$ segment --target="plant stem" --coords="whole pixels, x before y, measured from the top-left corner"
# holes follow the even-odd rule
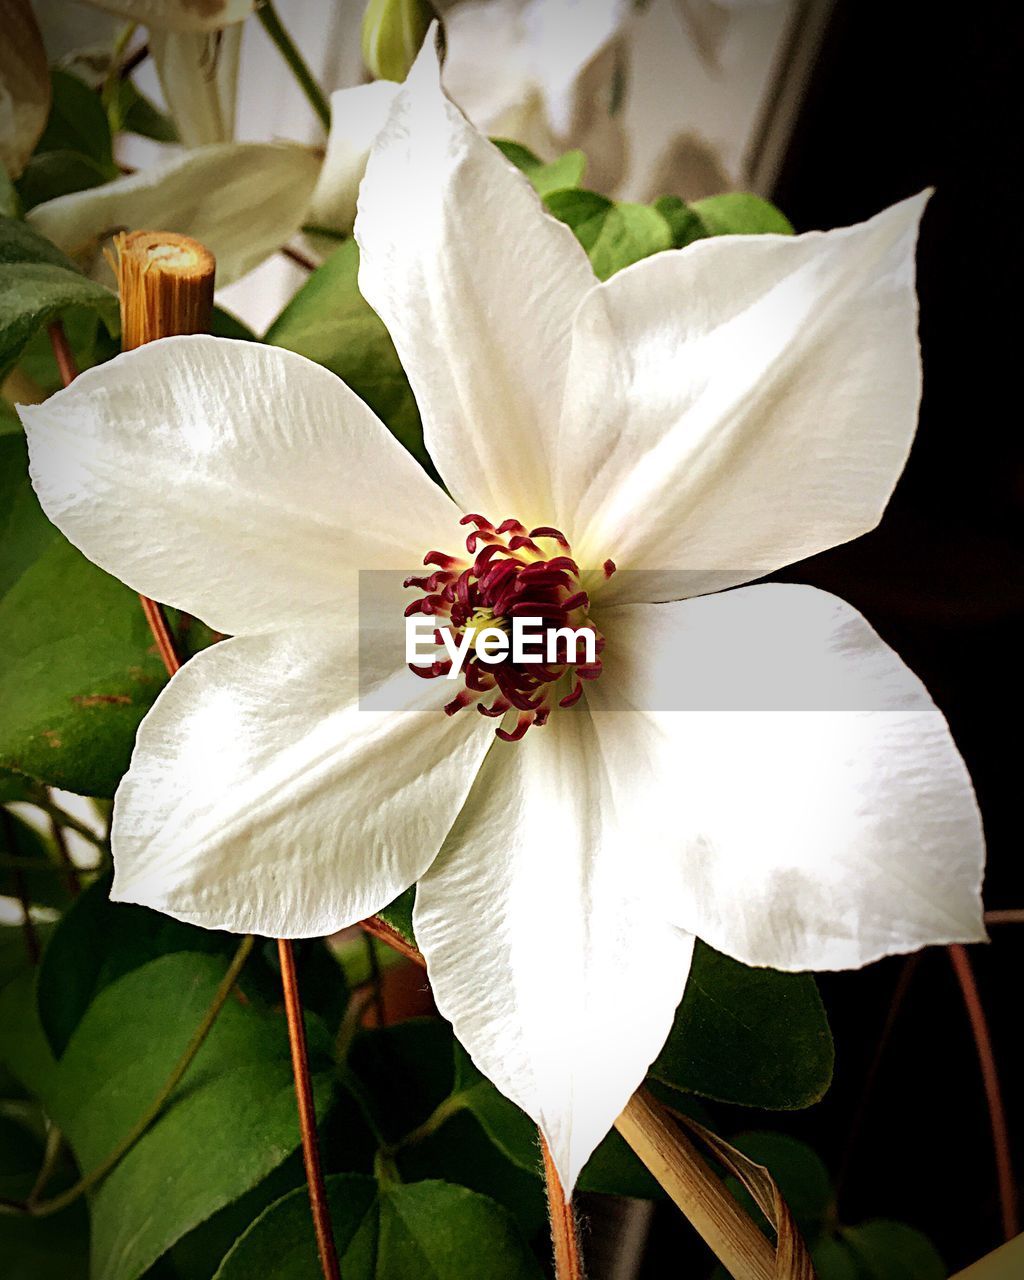
[[[68,386],[78,374],[77,364],[67,338],[63,323],[58,319],[48,324],[48,332],[54,356],[63,385]]]
[[[330,128],[330,108],[325,96],[313,77],[302,55],[282,24],[272,0],[265,0],[257,10],[260,22],[292,72],[299,86],[326,130]]]
[[[81,892],[81,883],[79,879],[78,870],[70,855],[64,829],[53,814],[49,814],[49,818],[52,837],[61,862],[66,884],[71,897],[77,897]]]
[[[303,1015],[298,986],[293,947],[289,940],[280,939],[278,949],[299,1115],[304,1161],[318,1252],[322,1271],[327,1280],[340,1280],[340,1269],[332,1229],[318,1147],[315,1109],[308,1060],[308,1053]]]
[[[317,267],[317,263],[299,251],[288,245],[281,246],[280,252],[284,257],[303,269],[310,272],[314,271]]]
[[[999,1078],[986,1017],[967,950],[962,944],[951,944],[947,949],[963,998],[971,1026],[982,1076],[991,1126],[1004,1237],[1008,1241],[1017,1235],[1020,1229],[1017,1196],[1006,1119]]]
[[[1015,924],[1024,923],[1024,909],[1006,909],[1002,910],[985,911],[984,919],[986,924]]]
[[[541,1144],[548,1209],[553,1248],[556,1280],[584,1280],[577,1221],[571,1198],[566,1196],[546,1140],[542,1133]]]
[[[394,1143],[385,1145],[384,1151],[389,1156],[393,1156],[398,1152],[418,1143],[432,1136],[451,1118],[467,1106],[465,1093],[453,1093],[443,1100],[423,1122]]]
[[[24,1207],[32,1216],[41,1217],[56,1213],[96,1187],[113,1169],[158,1118],[207,1038],[231,992],[254,946],[254,937],[246,936],[242,941],[203,1018],[160,1092],[143,1115],[104,1160],[63,1193],[46,1201],[27,1200]]]

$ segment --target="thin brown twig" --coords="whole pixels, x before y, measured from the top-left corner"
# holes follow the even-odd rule
[[[326,1280],[340,1280],[340,1269],[333,1233],[316,1135],[316,1116],[309,1065],[304,1020],[298,985],[293,946],[289,940],[278,939],[278,949],[301,1131],[304,1135],[303,1154],[319,1259]],[[312,1141],[306,1141],[306,1135],[312,1135]]]
[[[139,599],[162,661],[169,675],[174,675],[181,667],[182,663],[174,636],[162,605],[140,593]]]
[[[426,965],[421,952],[414,946],[406,941],[399,932],[379,917],[373,916],[360,922],[360,928],[365,932],[381,940],[404,957],[425,969]]]
[[[1024,923],[1024,909],[999,909],[984,912],[984,920],[987,925],[1018,924]]]
[[[1004,1104],[986,1016],[968,952],[962,944],[951,944],[947,949],[961,992],[971,1027],[982,1076],[991,1127],[1003,1232],[1006,1240],[1013,1239],[1020,1230],[1019,1211]]]
[[[58,319],[51,322],[48,326],[48,334],[60,377],[64,386],[68,386],[78,374],[79,370],[62,322]]]
[[[54,813],[49,813],[49,819],[51,834],[61,862],[68,891],[72,897],[77,897],[81,891],[81,884],[77,867],[71,857],[65,832]]]
[[[281,254],[293,263],[307,271],[311,272],[317,269],[317,263],[307,256],[289,245],[285,245],[280,248]]]
[[[584,1280],[577,1219],[571,1199],[566,1197],[559,1175],[543,1133],[540,1138],[554,1258],[556,1280]]]

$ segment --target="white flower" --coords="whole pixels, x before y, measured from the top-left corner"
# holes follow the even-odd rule
[[[719,237],[646,259],[599,285],[576,239],[545,213],[529,185],[443,96],[433,49],[422,53],[372,154],[360,196],[361,289],[388,325],[418,398],[428,447],[452,497],[434,485],[362,402],[329,372],[281,349],[200,337],[162,340],[90,371],[43,405],[23,409],[36,488],[48,516],[91,558],[139,591],[191,612],[234,637],[196,656],[173,678],[146,719],[114,809],[115,895],[204,926],[285,936],[319,936],[370,915],[418,880],[415,926],[439,1006],[482,1070],[542,1126],[568,1189],[661,1048],[685,985],[695,935],[746,963],[794,970],[851,967],[927,944],[981,938],[982,834],[969,780],[943,719],[921,684],[850,606],[818,590],[792,585],[733,586],[863,533],[877,523],[911,445],[920,390],[913,257],[921,196],[853,228],[801,236]],[[492,721],[472,708],[522,698],[522,672],[481,694],[446,679],[417,679],[404,668],[401,575],[429,554],[435,596],[460,575],[456,599],[501,610],[489,555],[525,594],[590,594],[571,611],[604,634],[603,671],[566,672],[537,705]],[[488,515],[476,549],[514,537],[489,531],[508,517],[522,522],[539,551],[460,554],[463,513]],[[359,571],[389,569],[384,588],[358,602]],[[563,531],[576,566],[525,567],[567,554],[553,530]]]

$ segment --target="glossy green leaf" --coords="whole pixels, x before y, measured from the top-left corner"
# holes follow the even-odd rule
[[[45,549],[56,542],[60,535],[43,513],[35,497],[28,475],[27,447],[23,434],[0,435],[0,598],[8,590]]]
[[[812,976],[748,968],[698,942],[686,990],[665,1047],[651,1068],[650,1076],[666,1085],[717,1100],[768,1109],[798,1109],[820,1100],[831,1082],[834,1052],[826,1015]]]
[[[7,375],[28,343],[41,328],[66,308],[76,305],[96,310],[112,333],[118,331],[118,309],[116,296],[107,288],[87,278],[70,260],[48,241],[18,219],[0,217],[0,328],[0,380]]]
[[[596,275],[603,281],[623,268],[654,253],[674,247],[672,228],[656,209],[643,205],[612,201],[596,193],[583,190],[557,190],[546,196],[545,203],[551,213],[569,226],[587,252]]]
[[[119,338],[112,335],[95,310],[86,307],[72,306],[61,312],[60,320],[79,371],[83,371],[109,359],[120,351]],[[56,361],[48,331],[43,328],[26,345],[19,359],[18,370],[29,378],[47,395],[63,387],[63,379]]]
[[[352,1174],[329,1177],[327,1185],[332,1220],[344,1280],[493,1280],[498,1259],[502,1280],[539,1280],[544,1274],[507,1213],[500,1205],[467,1189],[437,1181],[377,1186],[372,1178]],[[239,1240],[216,1272],[215,1280],[314,1280],[320,1276],[306,1193],[300,1188],[270,1207]]]
[[[138,724],[167,679],[135,594],[89,562],[63,538],[58,538],[25,570],[0,601],[0,702],[5,707],[0,729],[0,765],[83,795],[111,796],[127,767]]]
[[[109,123],[99,94],[73,74],[55,67],[52,72],[52,101],[50,114],[45,130],[36,148],[36,154],[61,151],[75,152],[87,157],[103,167],[108,178],[115,178],[120,173],[113,159],[112,140]]]
[[[94,999],[113,982],[161,956],[181,952],[230,953],[238,943],[226,935],[189,926],[146,908],[109,901],[110,878],[107,874],[88,887],[57,924],[39,967],[37,982],[38,1015],[52,1052],[59,1059]]]
[[[379,918],[389,925],[410,945],[415,946],[415,937],[413,929],[412,914],[415,901],[415,886],[411,886],[378,914]]]
[[[111,179],[107,168],[87,155],[71,150],[56,150],[35,155],[30,158],[17,184],[17,191],[23,208],[26,212],[50,200],[99,186]]]
[[[698,215],[709,236],[735,234],[764,234],[769,233],[793,235],[793,226],[782,212],[769,202],[751,193],[731,192],[708,197],[694,202],[688,207]]]
[[[305,355],[338,375],[373,409],[403,445],[426,467],[430,464],[424,445],[419,415],[412,392],[387,329],[358,292],[358,248],[354,240],[346,240],[310,276],[266,332],[264,341]]]
[[[655,201],[653,207],[666,221],[670,227],[674,248],[682,248],[699,239],[707,237],[709,233],[696,211],[676,196],[666,196]]]
[[[99,1280],[136,1280],[183,1235],[261,1182],[298,1145],[299,1137],[286,1029],[283,1017],[229,999],[168,1107],[92,1194],[92,1275]],[[19,1031],[2,1049],[13,1072],[33,1092],[66,1135],[81,1169],[91,1169],[103,1160],[153,1101],[209,1006],[226,968],[224,957],[187,953],[167,955],[129,973],[97,995],[77,1028],[59,1065],[53,1059],[20,979],[0,996],[0,1022]],[[318,1019],[307,1020],[318,1113],[322,1115],[331,1097],[330,1040]]]
[[[586,158],[583,152],[578,150],[569,151],[551,163],[545,163],[526,147],[514,141],[503,139],[493,139],[494,143],[507,159],[523,172],[530,180],[538,194],[543,197],[555,191],[578,187],[586,170]]]

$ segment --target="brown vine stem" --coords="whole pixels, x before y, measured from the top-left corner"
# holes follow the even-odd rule
[[[554,1255],[556,1280],[584,1280],[577,1220],[571,1198],[566,1196],[558,1173],[545,1138],[541,1134],[541,1147]]]
[[[81,884],[77,868],[70,854],[64,829],[54,814],[49,813],[49,821],[52,837],[60,859],[68,891],[72,897],[77,897],[81,891]]]
[[[962,944],[953,944],[946,947],[961,991],[973,1034],[985,1092],[991,1126],[1004,1239],[1008,1241],[1017,1235],[1020,1229],[1018,1202],[1004,1104],[986,1016],[968,952]]]
[[[987,910],[984,915],[985,923],[998,925],[1007,924],[1024,924],[1024,909]]]

